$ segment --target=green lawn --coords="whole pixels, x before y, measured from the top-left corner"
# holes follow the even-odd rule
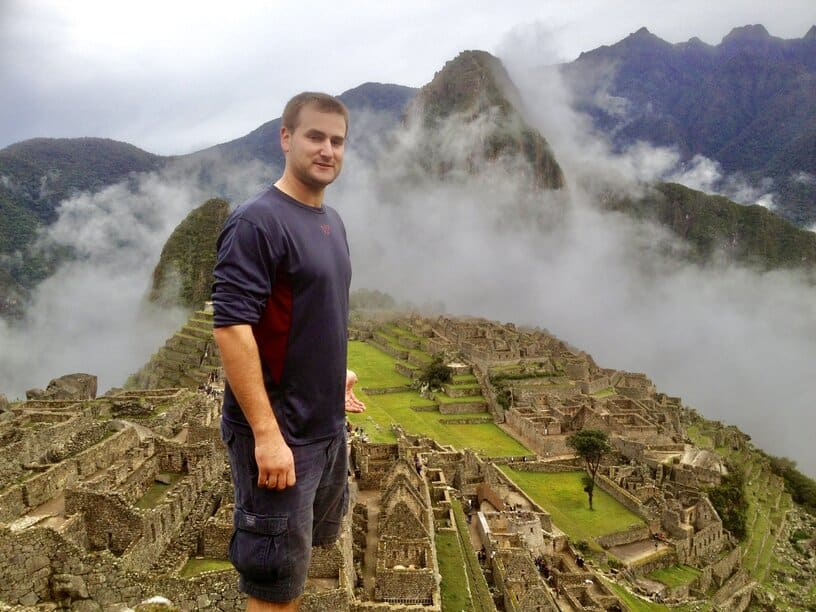
[[[182,474],[175,473],[164,473],[171,482],[167,484],[155,482],[149,487],[147,491],[135,504],[139,509],[149,509],[155,507],[164,496],[175,484]]]
[[[202,559],[190,558],[179,573],[182,578],[189,578],[204,572],[228,570],[234,568],[229,560],[209,559]]]
[[[676,587],[685,585],[694,581],[701,573],[698,569],[685,565],[677,565],[653,571],[647,577],[658,581],[670,587]]]
[[[372,442],[390,443],[396,441],[391,429],[392,424],[400,424],[407,432],[429,436],[442,444],[451,445],[458,449],[470,448],[486,456],[517,456],[530,454],[529,450],[493,423],[467,424],[444,424],[443,421],[453,418],[462,418],[469,415],[441,415],[438,411],[428,412],[416,412],[410,406],[433,406],[435,402],[423,398],[415,391],[381,394],[366,394],[360,388],[380,388],[406,384],[409,380],[393,372],[394,359],[374,347],[361,342],[349,342],[349,367],[357,373],[360,381],[355,391],[359,399],[367,405],[367,411],[361,414],[350,414],[349,419],[356,426],[362,426]],[[468,397],[455,401],[468,401]],[[477,400],[483,401],[480,395]]]
[[[711,439],[700,425],[696,424],[687,428],[687,434],[694,444],[696,446],[702,449],[714,449],[714,444],[712,439]]]
[[[591,394],[592,397],[599,398],[603,398],[612,396],[616,395],[616,391],[615,391],[614,387],[608,387],[595,393]]]
[[[468,581],[458,535],[456,531],[436,531],[435,541],[440,574],[442,578],[440,585],[443,611],[460,611],[473,609],[469,594]]]
[[[411,380],[395,371],[394,367],[395,359],[365,342],[351,341],[348,345],[348,356],[349,366],[358,376],[359,382],[357,388],[379,388],[392,387],[411,384]]]
[[[480,413],[464,415],[441,415],[438,411],[428,412],[417,412],[409,407],[435,405],[432,401],[422,398],[419,393],[414,391],[376,395],[369,395],[362,392],[357,393],[358,398],[366,404],[366,412],[359,414],[349,414],[349,420],[356,426],[362,426],[372,442],[385,443],[395,442],[396,438],[390,429],[393,424],[398,424],[410,433],[426,435],[445,445],[451,445],[458,449],[470,448],[486,456],[518,456],[531,454],[529,450],[493,423],[463,424],[445,424],[446,420],[475,416],[482,417],[487,413]]]
[[[584,540],[594,547],[599,547],[594,542],[595,537],[622,531],[633,525],[643,524],[643,520],[596,486],[593,498],[594,511],[589,510],[587,498],[581,482],[582,472],[548,473],[516,471],[506,466],[501,469],[536,502],[550,513],[554,524],[574,540]]]

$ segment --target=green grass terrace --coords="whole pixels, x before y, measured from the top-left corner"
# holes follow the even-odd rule
[[[596,486],[593,498],[594,510],[589,510],[587,496],[583,489],[582,479],[583,471],[556,473],[530,472],[515,471],[508,466],[501,469],[539,505],[551,514],[553,523],[574,541],[584,540],[597,551],[601,547],[594,541],[596,537],[623,531],[634,525],[644,524],[643,520]]]
[[[394,424],[400,425],[406,432],[427,436],[444,445],[450,445],[458,449],[469,448],[486,457],[519,456],[532,454],[528,449],[493,423],[454,423],[450,421],[490,416],[483,412],[442,416],[435,407],[440,400],[449,402],[482,401],[482,396],[454,399],[438,397],[436,401],[425,399],[416,391],[409,389],[411,380],[394,370],[395,359],[369,344],[352,340],[349,344],[349,367],[357,373],[359,381],[355,391],[359,399],[367,405],[367,411],[361,414],[350,414],[349,418],[355,427],[362,427],[372,443],[392,443],[397,440],[391,429]],[[406,389],[383,394],[367,393],[362,389],[374,390],[398,387]]]

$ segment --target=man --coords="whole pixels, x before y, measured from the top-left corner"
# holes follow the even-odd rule
[[[306,92],[292,98],[283,112],[280,140],[285,159],[284,173],[274,185],[243,204],[230,215],[220,236],[213,291],[215,339],[219,347],[227,381],[222,412],[222,436],[228,447],[235,492],[234,534],[229,547],[230,558],[240,575],[239,588],[248,595],[247,610],[296,610],[305,583],[312,545],[329,545],[336,540],[348,502],[344,402],[350,412],[365,409],[350,390],[357,377],[346,370],[348,302],[351,268],[344,226],[337,212],[323,204],[324,189],[341,173],[349,113],[341,102],[325,94]]]

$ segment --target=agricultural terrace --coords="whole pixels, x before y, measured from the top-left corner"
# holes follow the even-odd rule
[[[362,427],[371,442],[388,443],[395,442],[396,438],[391,429],[393,424],[398,424],[408,433],[428,436],[441,444],[453,446],[458,449],[469,448],[487,457],[506,456],[518,456],[530,454],[529,450],[493,423],[488,414],[483,412],[452,415],[442,415],[436,408],[441,397],[435,401],[425,399],[416,391],[409,388],[411,380],[395,371],[396,359],[365,342],[351,341],[349,345],[349,367],[357,373],[359,382],[355,390],[357,397],[367,405],[367,411],[361,414],[349,414],[349,419],[355,427]],[[367,393],[363,389],[382,389],[386,388],[399,390],[383,394]],[[485,422],[463,424],[450,422],[468,418],[481,420]],[[471,382],[466,377],[453,382],[461,384]],[[471,401],[470,396],[455,401]],[[473,399],[483,401],[482,396]],[[446,397],[445,401],[454,401]]]
[[[711,609],[711,604],[706,604],[694,603],[671,607],[644,599],[634,594],[625,587],[618,583],[605,579],[604,582],[627,607],[627,609],[633,612],[703,612]]]
[[[583,489],[582,478],[583,472],[578,471],[574,472],[554,473],[516,471],[509,467],[502,467],[503,472],[529,495],[534,501],[551,514],[553,523],[575,541],[584,540],[597,551],[601,548],[593,541],[596,537],[626,530],[633,525],[643,524],[642,519],[627,509],[613,498],[596,486],[593,499],[594,510],[589,510],[587,496]]]

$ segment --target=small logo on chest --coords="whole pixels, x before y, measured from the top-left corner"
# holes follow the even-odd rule
[[[331,233],[331,226],[327,224],[321,224],[321,230],[324,235],[329,236]]]

